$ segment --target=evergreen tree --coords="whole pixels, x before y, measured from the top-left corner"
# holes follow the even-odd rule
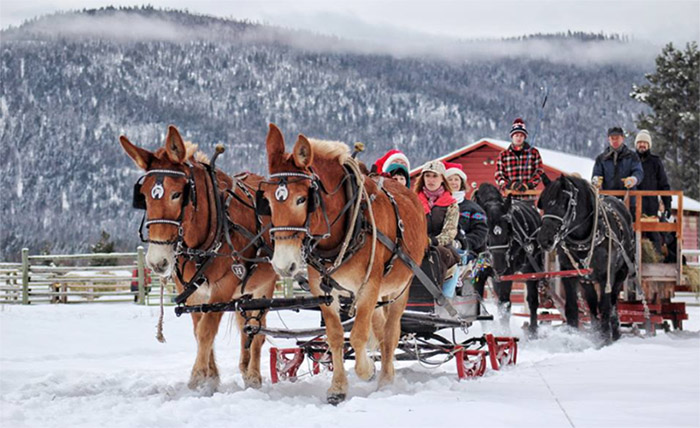
[[[656,59],[656,72],[645,75],[650,84],[633,87],[632,97],[648,105],[654,112],[650,114],[642,113],[638,116],[637,125],[639,129],[648,129],[653,136],[653,150],[663,158],[672,189],[682,189],[686,195],[698,199],[700,195],[700,63],[700,53],[696,42],[687,43],[684,51],[675,49],[670,42]]]
[[[101,237],[97,243],[91,246],[91,253],[110,253],[114,252],[114,242],[110,238],[110,234],[103,230],[101,233]],[[92,265],[97,266],[107,266],[116,265],[116,259],[104,259],[100,258],[93,260]]]

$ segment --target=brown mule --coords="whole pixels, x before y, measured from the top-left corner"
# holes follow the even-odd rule
[[[183,247],[191,249],[206,249],[216,242],[217,219],[214,188],[205,165],[208,161],[200,152],[195,153],[197,146],[183,141],[176,128],[170,125],[164,146],[153,152],[135,146],[124,136],[119,137],[122,147],[137,166],[146,172],[140,187],[140,195],[135,193],[135,201],[140,198],[146,209],[147,226],[149,230],[147,264],[156,273],[169,277],[178,264],[184,281],[189,281],[195,274],[195,263],[187,260],[185,255],[176,253],[176,243],[181,239]],[[213,346],[223,312],[192,313],[198,349],[189,384],[190,388],[204,387],[212,391],[219,385],[219,376],[214,354]],[[232,272],[232,257],[219,256],[214,258],[203,272],[207,282],[186,300],[187,305],[206,303],[227,302],[241,295],[241,279]],[[260,357],[264,336],[258,334],[247,348],[247,336],[241,332],[241,352],[239,366],[246,386],[257,387],[261,386]],[[252,271],[244,291],[257,298],[272,297],[276,276],[269,263],[262,263]],[[256,234],[256,213],[236,198],[231,198],[227,213],[232,222]],[[244,201],[249,198],[230,177],[217,169],[218,192],[232,190]],[[256,189],[262,177],[251,174],[238,178],[244,185]],[[230,236],[234,248],[242,249],[250,242],[237,231]],[[217,252],[221,254],[231,254],[232,250],[225,239]],[[240,254],[247,258],[255,258],[255,246],[253,245]],[[178,292],[183,293],[183,282],[174,274]],[[241,330],[246,320],[237,312],[237,324]]]
[[[349,199],[342,185],[346,172],[342,164],[350,157],[348,146],[342,143],[310,140],[300,134],[292,153],[286,153],[282,133],[271,123],[266,143],[271,181],[262,183],[261,189],[270,206],[274,233],[275,247],[272,265],[280,275],[292,277],[298,275],[302,264],[321,252],[332,252],[343,244],[346,234],[348,211],[342,211]],[[370,328],[380,343],[382,364],[379,379],[380,387],[394,380],[393,356],[400,337],[400,322],[409,294],[407,290],[414,273],[398,259],[388,274],[384,274],[385,265],[393,254],[377,240],[372,261],[372,231],[365,233],[364,244],[331,275],[336,282],[356,296],[355,322],[350,335],[350,342],[355,351],[355,371],[362,380],[370,380],[374,374],[374,362],[367,356],[366,347],[370,334]],[[403,250],[420,265],[427,245],[426,222],[421,205],[415,194],[393,180],[387,180],[383,185],[395,198],[400,215],[405,225]],[[332,384],[327,393],[328,402],[336,404],[346,397],[348,386],[343,361],[344,333],[339,314],[338,295],[344,293],[334,289],[334,304],[320,307],[326,325],[327,339],[332,354],[333,372]],[[394,208],[389,198],[372,179],[363,174],[364,188],[370,196],[376,228],[393,242],[397,235],[397,221]],[[309,266],[309,281],[312,293],[318,296],[323,295],[320,273]],[[311,235],[322,236],[314,250],[302,261],[302,249]],[[394,300],[387,307],[375,310],[376,303],[382,300]],[[370,262],[372,267],[367,282],[362,285]],[[371,225],[371,220],[366,210],[362,214]]]

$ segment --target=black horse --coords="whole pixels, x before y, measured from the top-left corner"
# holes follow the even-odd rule
[[[494,185],[483,182],[475,193],[474,200],[486,211],[488,227],[487,247],[492,257],[493,269],[495,273],[494,286],[499,299],[499,313],[502,321],[508,321],[510,313],[512,281],[499,281],[497,277],[513,274],[517,272],[527,273],[538,272],[542,270],[542,253],[535,240],[537,231],[542,223],[538,212],[531,203],[518,200],[513,200],[510,196],[504,199],[498,189]],[[537,310],[539,303],[537,285],[538,281],[526,281],[528,295],[527,299],[530,312],[530,331],[533,335],[537,329]],[[479,282],[474,286],[483,298],[483,282]]]
[[[594,271],[587,277],[562,278],[566,294],[565,312],[567,323],[573,327],[578,327],[577,285],[581,283],[590,312],[593,326],[599,330],[604,341],[617,340],[620,335],[616,304],[623,283],[630,274],[635,274],[632,220],[630,212],[619,199],[608,196],[597,197],[594,188],[582,179],[563,175],[545,188],[538,201],[538,208],[544,211],[543,223],[537,238],[542,248],[548,251],[556,247],[558,257],[562,270],[590,268]],[[595,282],[603,292],[596,292]]]

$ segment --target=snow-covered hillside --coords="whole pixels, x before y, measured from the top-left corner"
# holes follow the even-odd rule
[[[99,239],[101,229],[110,233],[118,251],[133,251],[136,245],[137,214],[130,208],[131,189],[139,173],[117,143],[120,133],[151,150],[161,146],[168,124],[176,124],[187,138],[211,153],[215,143],[225,143],[227,150],[218,165],[231,174],[246,170],[265,174],[264,140],[269,122],[276,122],[290,140],[300,132],[316,138],[367,143],[361,160],[370,163],[390,148],[399,148],[406,152],[415,166],[483,137],[507,138],[512,120],[521,115],[534,133],[543,94],[541,88],[546,82],[550,95],[536,141],[537,145],[591,157],[606,145],[605,129],[616,124],[633,130],[635,117],[647,108],[629,96],[633,84],[641,84],[654,63],[631,61],[627,51],[640,48],[631,42],[561,35],[537,42],[555,57],[572,55],[581,61],[566,63],[529,55],[463,57],[473,44],[481,50],[499,52],[484,41],[456,47],[450,59],[428,56],[399,56],[334,49],[340,41],[310,33],[302,35],[276,28],[173,11],[159,11],[147,8],[117,12],[111,9],[45,17],[16,29],[1,31],[2,51],[0,58],[0,150],[0,185],[8,193],[0,209],[0,260],[19,260],[21,247],[29,247],[32,253],[74,253],[86,250]],[[583,60],[582,52],[599,51],[620,61],[599,63]],[[509,40],[507,52],[538,52],[525,40]]]
[[[189,390],[186,385],[196,349],[189,318],[176,319],[171,308],[166,308],[165,333],[168,342],[162,345],[154,339],[158,308],[101,304],[66,306],[0,306],[0,426],[5,427],[206,427],[210,426],[283,427],[307,426],[328,427],[415,427],[476,426],[599,427],[700,426],[700,307],[689,307],[690,317],[683,334],[664,334],[648,339],[625,337],[613,346],[597,349],[586,336],[549,328],[543,330],[543,339],[521,342],[518,365],[472,381],[457,381],[453,362],[432,371],[416,363],[400,363],[395,384],[377,392],[375,382],[363,383],[351,372],[349,399],[335,408],[324,402],[329,375],[303,376],[295,383],[270,384],[266,343],[263,362],[264,386],[259,390],[245,390],[237,368],[238,333],[225,322],[215,345],[223,381],[220,390],[210,397]],[[281,314],[287,325],[309,327],[319,322],[317,313]],[[512,319],[511,329],[518,334],[522,319]],[[281,319],[274,313],[269,318],[271,325],[282,326]],[[475,325],[470,333],[480,335],[480,326]],[[279,346],[290,342],[270,340]]]

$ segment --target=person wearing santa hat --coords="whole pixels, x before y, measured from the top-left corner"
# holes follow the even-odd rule
[[[390,150],[377,160],[372,168],[373,172],[380,174],[387,173],[390,166],[394,164],[399,164],[405,166],[408,171],[410,171],[410,164],[409,160],[406,155],[397,149]]]
[[[512,144],[505,150],[500,153],[497,162],[497,169],[495,175],[495,180],[501,191],[508,190],[519,192],[523,192],[530,189],[535,189],[542,180],[542,176],[544,172],[542,159],[538,150],[530,145],[526,140],[528,135],[525,123],[521,118],[517,118],[513,122],[510,133]],[[531,200],[535,198],[534,196],[513,194],[514,197],[522,199]]]
[[[467,176],[464,172],[461,164],[455,163],[445,162],[446,170],[445,176],[452,191],[452,195],[457,201],[460,215],[459,220],[459,228],[458,233],[455,239],[455,245],[459,250],[463,251],[472,256],[473,256],[485,250],[488,228],[486,222],[486,215],[479,205],[472,201],[466,198]]]

